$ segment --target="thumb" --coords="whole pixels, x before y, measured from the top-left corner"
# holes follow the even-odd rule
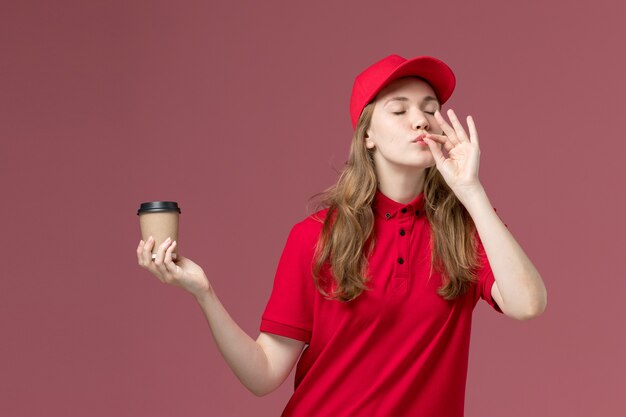
[[[423,140],[426,142],[430,149],[432,153],[435,160],[435,162],[438,168],[445,160],[445,157],[442,152],[440,148],[439,143],[431,139],[432,138],[425,137]]]

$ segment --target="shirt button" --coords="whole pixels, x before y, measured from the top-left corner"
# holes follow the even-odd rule
[[[420,215],[420,211],[418,210],[416,210],[415,213],[416,216],[419,216]]]
[[[402,228],[399,232],[401,236],[404,236],[405,234],[405,232]]]
[[[403,264],[404,262],[403,258],[399,257],[401,258],[398,258],[398,262],[399,264]]]
[[[390,217],[390,213],[386,213],[385,215],[387,219],[388,218]]]
[[[402,213],[406,213],[407,211],[407,209],[406,208],[402,208],[401,211]]]

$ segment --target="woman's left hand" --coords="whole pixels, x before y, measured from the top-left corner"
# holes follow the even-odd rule
[[[435,111],[435,117],[446,135],[428,134],[424,139],[433,154],[437,168],[448,185],[460,200],[481,187],[478,176],[479,160],[480,151],[477,131],[471,116],[466,116],[470,134],[469,138],[452,109],[448,109],[448,115],[452,123],[452,127],[447,123],[439,111]],[[447,159],[443,154],[441,147],[442,145],[448,153]]]

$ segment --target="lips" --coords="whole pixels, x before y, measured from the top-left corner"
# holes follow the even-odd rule
[[[423,139],[424,139],[426,135],[427,134],[423,133],[421,134],[412,140],[412,143],[419,142],[417,141],[422,141],[423,143]]]

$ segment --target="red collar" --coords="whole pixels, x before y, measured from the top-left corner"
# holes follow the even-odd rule
[[[406,204],[400,203],[393,200],[385,195],[378,189],[377,189],[372,207],[375,213],[384,219],[389,219],[399,215],[405,216],[410,215],[425,216],[424,207],[424,193],[422,192],[415,197],[412,201]]]

